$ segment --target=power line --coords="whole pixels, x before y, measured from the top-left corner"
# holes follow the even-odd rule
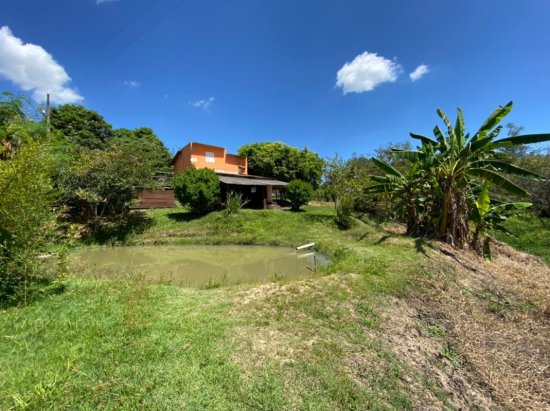
[[[113,34],[108,40],[95,50],[79,65],[81,67],[91,61],[96,55],[110,44],[117,37],[123,32],[140,17],[154,4],[155,0],[152,0],[143,8],[130,20],[120,29]]]
[[[102,68],[108,63],[128,48],[140,38],[150,30],[164,19],[175,10],[183,4],[187,0],[181,0],[163,14],[151,24],[144,29],[135,36],[128,42],[119,49],[113,54],[105,60],[98,66],[86,76],[80,82],[86,81],[92,74],[94,74]]]

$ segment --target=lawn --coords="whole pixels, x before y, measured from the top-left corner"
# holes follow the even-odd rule
[[[378,294],[398,295],[405,292],[409,279],[425,270],[421,255],[415,251],[414,242],[359,222],[354,229],[344,232],[337,229],[331,207],[312,207],[303,212],[245,210],[238,216],[228,217],[220,212],[196,219],[181,209],[151,211],[142,217],[147,228],[125,233],[126,244],[185,244],[189,243],[291,245],[314,241],[334,262],[322,276],[305,281],[231,287],[208,290],[145,285],[136,280],[120,281],[68,279],[63,292],[45,297],[25,307],[8,309],[1,313],[0,366],[4,371],[0,380],[0,408],[113,409],[347,409],[368,407],[382,409],[409,408],[411,404],[402,376],[406,371],[394,356],[369,335],[370,331],[382,327],[375,307],[383,301]],[[366,350],[372,359],[380,363],[372,373],[358,380],[346,359]],[[103,242],[118,238],[118,232],[108,239],[104,232]],[[385,244],[392,237],[392,245]]]
[[[430,278],[443,290],[453,281],[454,270],[430,256],[433,244],[402,236],[400,228],[357,221],[352,230],[338,230],[331,206],[306,207],[304,212],[243,210],[237,217],[218,212],[202,217],[192,216],[182,209],[157,210],[136,214],[123,229],[106,225],[100,234],[85,239],[80,247],[143,244],[249,244],[295,246],[312,241],[332,262],[323,272],[304,280],[278,280],[265,284],[252,284],[210,289],[188,289],[162,285],[147,285],[138,279],[108,280],[69,278],[60,283],[56,293],[45,294],[27,306],[0,310],[0,409],[100,409],[279,410],[283,409],[328,410],[368,409],[380,410],[413,409],[428,403],[437,408],[452,408],[458,404],[477,407],[478,396],[463,403],[455,399],[470,395],[468,390],[450,388],[440,381],[442,375],[452,379],[469,371],[462,363],[458,345],[450,345],[444,323],[413,320],[403,306],[404,297],[412,295],[428,297],[435,291],[423,288]]]
[[[496,238],[511,245],[515,248],[519,250],[539,256],[548,264],[550,264],[550,219],[546,218],[540,218],[531,213],[527,213],[520,216],[508,219],[503,225],[513,236],[507,235],[499,232],[495,233]]]

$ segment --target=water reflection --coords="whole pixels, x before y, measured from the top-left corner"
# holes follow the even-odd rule
[[[278,278],[291,278],[311,275],[316,273],[320,266],[326,263],[326,259],[312,251],[297,252],[293,249],[278,247],[244,246],[142,246],[138,247],[130,247],[91,249],[77,251],[72,254],[70,260],[72,271],[83,275],[104,278],[130,277],[139,276],[148,282],[193,287],[211,287],[241,283],[271,281]]]

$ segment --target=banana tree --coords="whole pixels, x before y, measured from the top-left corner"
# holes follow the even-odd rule
[[[488,234],[489,231],[496,230],[512,235],[502,224],[510,217],[517,214],[526,209],[531,207],[533,203],[527,202],[516,202],[491,205],[490,192],[491,182],[485,181],[477,199],[473,202],[475,206],[472,208],[471,219],[474,225],[474,230],[471,242],[472,247],[476,250],[481,252],[486,258],[491,259],[491,253],[490,244],[491,238]],[[481,242],[480,236],[484,236],[483,242]]]
[[[532,178],[543,178],[537,174],[505,162],[500,159],[498,150],[505,147],[550,141],[550,134],[537,134],[509,137],[496,140],[502,128],[498,123],[512,110],[512,101],[505,106],[499,106],[485,121],[473,136],[466,132],[464,118],[461,110],[457,108],[457,118],[454,125],[442,110],[438,108],[437,113],[444,123],[446,132],[436,125],[433,130],[435,139],[411,132],[411,137],[420,141],[422,147],[417,150],[396,150],[392,153],[398,157],[405,158],[422,164],[422,168],[429,171],[437,201],[434,205],[434,210],[439,210],[435,218],[435,234],[437,238],[459,247],[464,246],[469,237],[468,217],[471,206],[468,199],[471,195],[471,181],[483,182],[487,181],[515,195],[522,197],[528,196],[527,192],[508,179],[505,175],[514,175]]]
[[[369,176],[376,184],[370,186],[365,189],[365,194],[376,195],[389,195],[404,207],[407,218],[407,234],[414,235],[425,234],[426,228],[425,220],[426,212],[424,207],[426,203],[426,196],[429,189],[429,185],[425,179],[425,174],[419,163],[413,163],[408,173],[404,174],[385,161],[380,160],[372,157],[371,161],[386,174],[382,176],[376,175]]]

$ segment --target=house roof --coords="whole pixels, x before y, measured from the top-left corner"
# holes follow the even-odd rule
[[[231,185],[259,186],[286,186],[288,183],[270,178],[262,177],[258,176],[244,175],[235,175],[231,174],[217,173],[220,182]]]

